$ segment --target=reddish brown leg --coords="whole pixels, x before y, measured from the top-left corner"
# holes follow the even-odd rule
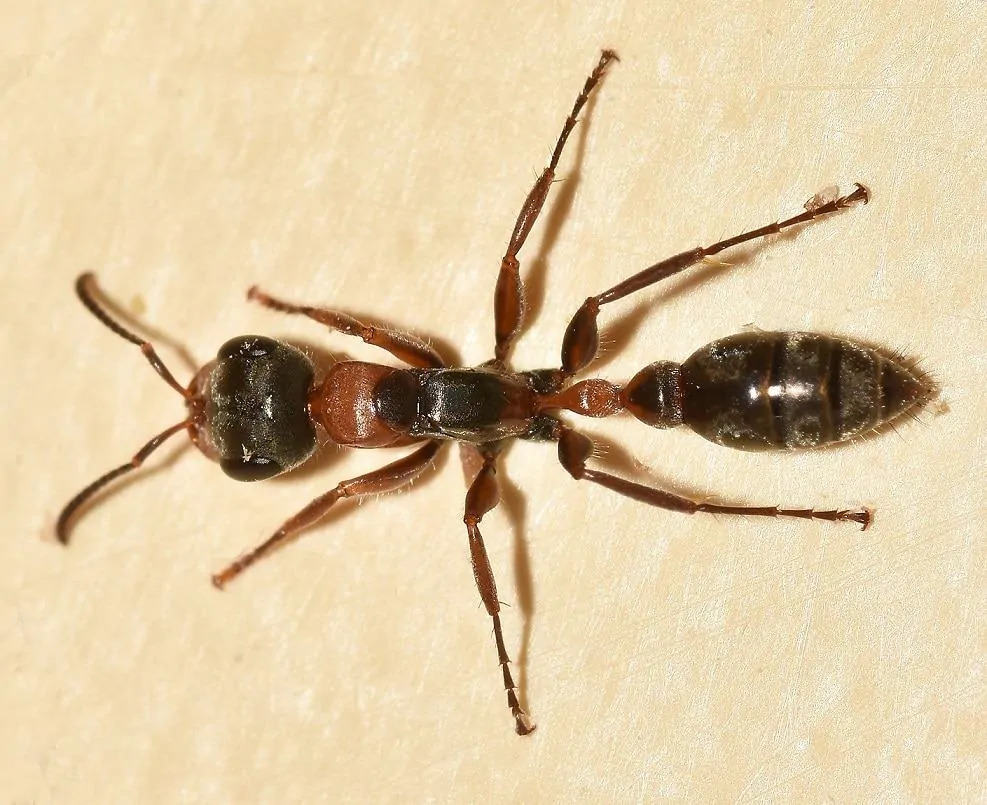
[[[609,63],[617,58],[614,51],[604,50],[597,65],[587,79],[564,125],[553,152],[548,166],[540,176],[526,198],[518,217],[502,262],[496,285],[494,302],[496,343],[495,352],[496,359],[501,362],[505,360],[513,341],[519,332],[524,302],[523,286],[520,277],[517,256],[533,226],[543,206],[555,175],[555,170],[566,142],[588,97],[603,75]]]
[[[430,464],[441,446],[440,442],[429,442],[414,452],[373,472],[340,482],[335,488],[314,500],[282,525],[268,540],[239,558],[222,571],[212,576],[213,585],[221,589],[248,567],[290,539],[293,535],[321,519],[338,500],[393,491],[410,483]]]
[[[560,463],[572,477],[578,480],[587,480],[605,487],[630,498],[665,509],[691,514],[698,512],[775,517],[781,516],[834,521],[851,521],[862,525],[865,530],[871,522],[871,513],[868,509],[843,510],[782,509],[775,507],[726,506],[708,503],[701,503],[654,488],[623,479],[605,472],[587,469],[585,463],[594,449],[591,440],[586,436],[568,428],[562,427],[560,433],[558,450]]]
[[[385,350],[409,365],[422,368],[439,368],[443,366],[443,361],[432,347],[420,339],[410,334],[384,328],[369,326],[346,314],[328,309],[315,307],[291,304],[272,297],[253,286],[248,291],[247,297],[267,307],[284,313],[304,315],[330,328],[345,334],[361,338],[367,343]]]
[[[172,426],[155,436],[136,453],[130,461],[106,473],[88,485],[71,499],[62,510],[57,520],[55,530],[57,538],[61,543],[67,545],[69,533],[69,524],[76,511],[101,489],[117,478],[141,466],[148,456],[170,437],[188,428],[192,424],[188,421],[183,421]]]
[[[599,344],[597,318],[600,307],[654,284],[730,247],[765,236],[779,233],[783,230],[847,208],[857,202],[868,202],[868,190],[859,183],[851,194],[820,204],[808,203],[804,212],[780,222],[776,222],[705,247],[698,247],[662,261],[636,274],[598,295],[590,297],[584,302],[570,322],[564,335],[561,358],[563,375],[570,376],[586,367],[596,355]]]
[[[483,454],[483,465],[467,492],[464,519],[466,525],[474,577],[485,608],[492,619],[499,663],[502,669],[504,686],[507,694],[507,702],[516,723],[515,728],[519,735],[529,734],[535,727],[519,703],[516,686],[509,667],[510,660],[505,647],[499,615],[500,607],[493,573],[478,525],[484,514],[499,504],[499,493],[495,469],[496,450],[480,450]]]

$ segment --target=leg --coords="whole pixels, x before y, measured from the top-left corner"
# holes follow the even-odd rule
[[[474,444],[466,442],[458,442],[460,461],[466,487],[468,489],[484,466],[484,455],[478,446]]]
[[[478,525],[484,514],[496,506],[500,500],[495,469],[496,451],[483,451],[483,465],[467,492],[464,519],[467,528],[469,545],[474,577],[484,605],[493,622],[495,640],[509,707],[516,723],[516,730],[519,735],[529,734],[535,728],[519,702],[515,685],[509,666],[510,661],[504,643],[499,615],[500,608],[494,577]]]
[[[239,558],[222,571],[212,576],[213,583],[219,590],[249,566],[287,541],[296,533],[320,520],[339,499],[376,494],[395,490],[413,481],[431,462],[442,445],[438,442],[429,442],[414,452],[376,471],[341,482],[333,489],[314,500],[282,525],[268,540]]]
[[[495,290],[495,328],[496,344],[495,353],[497,361],[504,361],[519,330],[523,305],[523,287],[520,279],[517,255],[523,245],[543,206],[555,175],[555,170],[565,144],[588,97],[603,75],[608,64],[618,58],[613,51],[604,50],[597,65],[587,79],[566,120],[547,167],[538,179],[525,200],[518,217],[502,262]]]
[[[815,203],[815,198],[808,203],[804,212],[785,220],[767,225],[705,247],[699,247],[679,254],[658,263],[638,273],[596,296],[589,297],[579,309],[567,327],[562,346],[562,371],[568,377],[587,366],[596,355],[599,341],[597,319],[600,307],[656,283],[724,250],[742,243],[772,234],[776,234],[787,228],[812,221],[817,218],[846,208],[859,201],[868,202],[868,190],[859,183],[851,194],[822,203]]]
[[[441,368],[444,362],[430,345],[410,334],[365,325],[349,315],[328,309],[291,304],[272,297],[253,286],[248,291],[248,299],[256,301],[269,308],[290,314],[302,314],[330,328],[351,336],[360,337],[367,343],[385,350],[409,365],[420,368]]]
[[[563,426],[559,436],[559,461],[575,480],[588,480],[631,498],[661,508],[691,514],[698,512],[775,517],[781,516],[834,521],[851,521],[861,524],[865,530],[871,522],[871,513],[867,509],[818,511],[810,509],[781,509],[777,507],[759,507],[727,506],[697,502],[654,488],[633,482],[607,473],[586,468],[585,463],[594,446],[588,437]]]

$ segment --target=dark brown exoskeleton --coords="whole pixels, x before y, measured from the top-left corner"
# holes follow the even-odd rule
[[[557,442],[560,464],[574,479],[594,482],[638,501],[674,511],[809,518],[870,524],[867,509],[818,510],[724,505],[695,501],[586,466],[594,445],[556,415],[562,410],[599,418],[626,410],[645,423],[662,428],[685,424],[717,444],[748,450],[813,448],[867,434],[924,405],[934,393],[934,383],[902,357],[846,339],[804,332],[750,332],[724,338],[699,349],[683,363],[659,362],[645,367],[623,387],[598,378],[570,384],[571,378],[590,364],[598,350],[597,318],[601,307],[677,273],[737,244],[763,237],[867,201],[867,190],[860,184],[846,197],[814,198],[800,214],[717,243],[675,255],[584,301],[565,331],[559,369],[526,372],[510,369],[507,354],[520,329],[523,295],[517,257],[547,197],[563,147],[587,98],[616,54],[605,50],[568,116],[549,163],[526,198],[503,258],[495,292],[495,358],[475,368],[446,368],[436,351],[416,337],[364,324],[338,311],[286,303],[251,287],[247,297],[277,311],[301,315],[387,351],[409,369],[355,361],[337,362],[319,379],[309,358],[291,346],[259,335],[229,340],[185,388],[176,381],[149,344],[119,325],[94,298],[92,275],[81,275],[75,288],[86,307],[113,331],[139,346],[152,366],[186,401],[187,417],[150,440],[131,460],[91,483],[66,505],[57,521],[57,536],[65,544],[73,515],[99,488],[140,465],[166,438],[181,431],[235,480],[255,481],[281,474],[306,461],[316,449],[318,430],[339,446],[370,448],[420,445],[412,453],[371,473],[341,482],[286,521],[270,538],[212,577],[219,589],[260,558],[324,516],[338,500],[399,489],[423,472],[446,442],[459,441],[478,468],[466,495],[464,518],[475,580],[492,625],[508,701],[520,735],[535,728],[519,703],[502,634],[495,582],[478,523],[500,501],[495,468],[501,445],[510,438]]]

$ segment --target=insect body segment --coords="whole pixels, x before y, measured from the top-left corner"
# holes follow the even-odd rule
[[[322,426],[330,440],[340,445],[366,448],[396,446],[416,441],[408,436],[408,420],[413,418],[416,407],[416,388],[405,388],[406,383],[415,381],[406,370],[363,362],[347,361],[333,365],[325,378],[310,394],[310,410],[315,421]]]
[[[749,332],[718,340],[696,352],[681,365],[682,420],[700,435],[716,443],[745,450],[802,449],[845,441],[887,424],[928,399],[931,389],[927,379],[896,357],[847,339],[805,332]]]
[[[270,338],[258,336],[242,336],[229,341],[220,348],[216,359],[205,374],[203,386],[199,391],[205,401],[196,423],[201,433],[200,446],[206,454],[217,459],[225,473],[236,480],[251,481],[266,479],[296,467],[311,456],[316,446],[315,428],[307,408],[309,391],[315,370],[310,360],[297,349]]]
[[[467,369],[400,369],[353,361],[334,364],[323,382],[311,391],[311,412],[334,442],[352,447],[380,447],[411,443],[425,438],[450,439],[479,444],[527,434],[535,415],[533,390],[521,377],[483,367]]]
[[[92,275],[80,276],[75,287],[83,303],[107,328],[139,347],[152,368],[184,399],[186,417],[149,440],[128,462],[100,476],[71,499],[59,516],[55,532],[64,544],[79,509],[108,483],[140,466],[168,437],[183,432],[230,476],[244,482],[264,479],[299,466],[315,452],[320,430],[328,441],[347,448],[412,447],[412,451],[371,472],[338,482],[282,523],[268,538],[211,577],[219,588],[324,516],[339,501],[401,489],[422,475],[449,441],[459,442],[470,467],[463,519],[473,578],[492,626],[507,702],[519,735],[535,729],[523,707],[510,670],[494,576],[480,528],[482,517],[499,503],[497,468],[503,443],[510,438],[555,442],[561,468],[576,481],[587,481],[641,503],[676,512],[812,519],[870,524],[867,509],[730,505],[690,499],[592,467],[593,442],[559,417],[564,412],[603,418],[625,411],[657,429],[686,425],[717,444],[747,450],[790,450],[815,447],[855,438],[920,409],[935,393],[931,381],[901,357],[846,339],[805,332],[744,333],[712,342],[680,363],[661,361],[646,366],[622,386],[599,377],[572,382],[595,358],[599,343],[597,321],[603,307],[666,279],[725,249],[837,213],[869,197],[861,184],[844,197],[834,192],[814,197],[799,214],[660,261],[583,302],[561,338],[561,359],[557,368],[518,372],[509,365],[509,352],[522,326],[523,293],[518,256],[548,196],[564,145],[586,100],[617,56],[605,50],[567,117],[548,164],[524,200],[502,260],[494,292],[494,359],[475,367],[447,367],[433,348],[414,336],[362,322],[340,311],[286,302],[251,287],[248,298],[275,311],[304,317],[386,351],[401,367],[358,361],[337,362],[321,375],[305,355],[288,345],[260,335],[230,339],[185,388],[172,376],[151,345],[117,323],[97,299]]]
[[[742,450],[804,449],[845,441],[879,428],[927,402],[933,388],[927,378],[900,357],[850,340],[808,332],[747,332],[720,339],[696,351],[682,365],[666,362],[652,364],[634,377],[625,392],[627,407],[641,420],[660,428],[685,424],[712,442]]]

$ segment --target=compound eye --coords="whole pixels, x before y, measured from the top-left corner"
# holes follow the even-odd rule
[[[268,337],[247,335],[249,336],[239,336],[229,340],[222,345],[218,351],[218,358],[222,360],[237,357],[249,359],[254,358],[259,358],[269,355],[277,349],[279,345],[277,341]]]
[[[267,479],[282,473],[282,466],[273,460],[256,454],[246,454],[236,458],[222,458],[219,464],[225,473],[232,478],[239,481],[255,481]]]

